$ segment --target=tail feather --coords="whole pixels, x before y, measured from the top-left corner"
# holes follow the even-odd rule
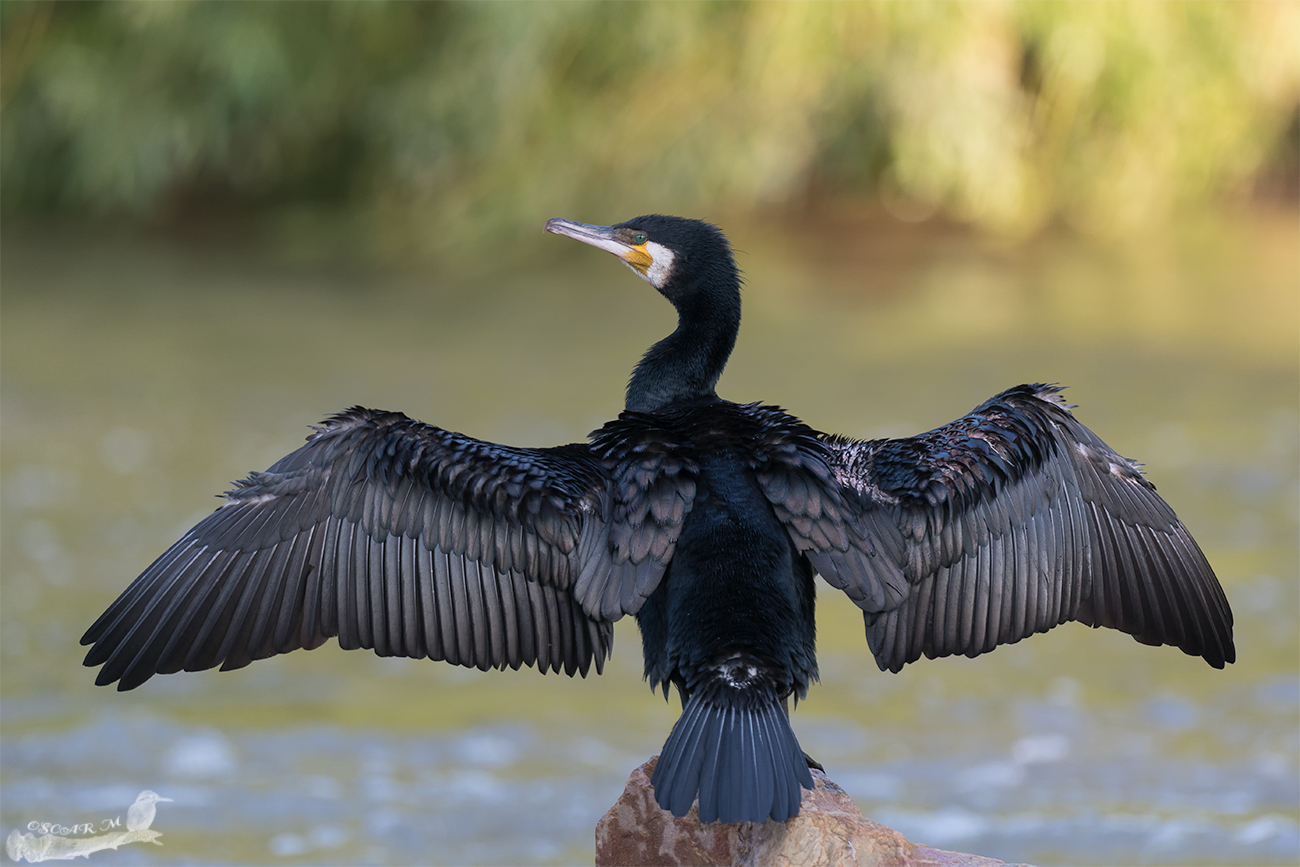
[[[765,717],[767,739],[771,742],[776,742],[783,734],[776,724],[781,722],[790,733],[790,738],[797,755],[793,761],[782,761],[777,753],[772,753],[775,771],[773,812],[782,811],[786,817],[797,815],[802,797],[802,787],[800,775],[808,781],[808,788],[812,788],[812,778],[803,752],[788,725],[788,718],[783,707],[779,715]]]
[[[684,804],[687,812],[696,795],[696,785],[701,773],[706,754],[705,750],[707,716],[700,714],[694,714],[689,717],[683,716],[684,728],[675,753],[676,763],[680,770],[670,783],[666,783],[664,799],[673,804]]]
[[[759,791],[771,793],[773,785],[773,777],[770,759],[756,750],[758,745],[753,716],[749,714],[740,714],[739,749],[741,760],[741,767],[730,775],[739,783],[740,799],[740,813],[744,821],[750,817],[765,816],[766,810],[760,811]],[[770,807],[773,800],[769,797],[767,800]]]
[[[721,776],[721,746],[724,726],[709,726],[704,729],[702,744],[705,758],[698,782],[700,805],[700,815],[718,816],[720,813],[733,814],[738,812],[740,807],[736,793],[731,791],[720,791],[719,780]],[[686,805],[687,811],[694,796],[690,795]]]
[[[677,816],[685,816],[698,796],[701,822],[784,821],[798,813],[803,788],[814,788],[804,756],[776,694],[738,696],[735,690],[698,691],[689,698],[661,753],[652,780],[659,805]]]

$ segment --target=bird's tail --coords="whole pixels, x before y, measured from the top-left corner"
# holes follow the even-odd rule
[[[751,666],[748,679],[723,670],[692,692],[660,755],[652,777],[657,803],[677,816],[685,816],[699,794],[699,814],[701,822],[783,821],[798,814],[803,788],[813,789],[813,781],[805,758],[775,687],[753,676],[754,670]]]

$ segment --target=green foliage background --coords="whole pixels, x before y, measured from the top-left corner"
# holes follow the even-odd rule
[[[367,249],[440,253],[488,241],[555,214],[608,222],[642,212],[784,212],[826,202],[878,203],[903,220],[939,215],[1017,236],[1061,220],[1089,232],[1113,233],[1164,221],[1182,209],[1219,203],[1257,185],[1260,174],[1294,171],[1297,106],[1300,101],[1300,4],[1289,0],[1257,2],[360,3],[162,2],[60,3],[5,0],[0,7],[3,119],[0,125],[0,200],[6,214],[94,214],[156,222],[212,210],[288,222],[326,213]]]

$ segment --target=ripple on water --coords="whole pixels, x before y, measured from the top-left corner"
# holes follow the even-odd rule
[[[66,731],[7,739],[2,800],[6,821],[87,821],[122,814],[141,789],[151,788],[174,801],[160,805],[155,829],[165,832],[164,850],[103,853],[102,863],[165,863],[187,859],[259,863],[267,857],[338,863],[405,863],[424,860],[435,850],[445,863],[546,863],[589,847],[593,825],[616,797],[635,758],[606,746],[611,762],[599,769],[571,761],[590,747],[590,735],[545,733],[518,723],[421,737],[321,725],[289,731],[219,730],[152,718],[108,716]],[[1013,740],[1007,754],[975,762],[921,759],[838,765],[832,775],[871,815],[927,846],[996,853],[1002,859],[1050,862],[1054,851],[1080,863],[1177,863],[1191,859],[1283,864],[1295,854],[1300,834],[1294,817],[1272,807],[1295,799],[1285,754],[1263,753],[1245,773],[1240,767],[1161,760],[1092,763],[1088,746],[1059,733],[1040,733]],[[867,751],[872,739],[844,723],[810,721],[809,742]],[[1133,812],[1128,806],[1137,797],[1153,807]]]

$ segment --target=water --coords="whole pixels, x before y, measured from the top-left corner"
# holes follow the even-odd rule
[[[677,713],[643,686],[636,625],[621,622],[606,675],[577,681],[533,672],[486,673],[328,648],[259,662],[239,672],[160,676],[129,694],[94,687],[76,639],[142,567],[216,503],[210,496],[297,446],[311,422],[355,402],[397,410],[487,439],[534,446],[577,440],[617,411],[627,373],[643,348],[673,327],[669,306],[607,257],[543,249],[529,266],[478,277],[301,261],[245,250],[7,228],[4,240],[0,591],[0,830],[113,819],[146,787],[174,800],[157,805],[161,847],[137,844],[92,855],[94,863],[568,864],[591,861],[594,823],[616,798],[629,771],[660,748]],[[745,324],[721,394],[782,404],[815,426],[859,436],[904,435],[945,423],[1007,385],[1034,380],[1067,382],[1080,418],[1122,453],[1138,459],[1202,544],[1235,608],[1239,662],[1219,673],[1171,648],[1144,648],[1121,634],[1069,625],[978,659],[923,660],[898,675],[880,674],[866,648],[857,610],[824,584],[818,597],[821,681],[794,716],[802,743],[873,817],[925,844],[1042,864],[1278,864],[1300,861],[1300,587],[1296,225],[1284,221],[1188,230],[1155,243],[1105,250],[1058,238],[1011,251],[940,233],[902,234],[842,226],[788,241],[756,227],[735,237],[747,276]]]

